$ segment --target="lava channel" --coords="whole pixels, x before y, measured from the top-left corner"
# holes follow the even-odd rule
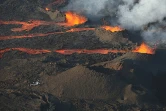
[[[3,54],[12,50],[17,50],[18,51],[25,52],[25,53],[34,55],[41,54],[49,53],[52,51],[48,50],[42,49],[37,49],[23,48],[7,48],[5,49],[1,49],[0,52],[0,58],[2,58]]]
[[[118,50],[104,49],[96,49],[92,50],[82,49],[63,49],[61,50],[55,50],[55,52],[66,55],[70,55],[74,53],[83,54],[101,54],[116,53],[126,53],[127,51],[122,50]]]
[[[41,25],[55,25],[58,23],[54,22],[50,22],[38,20],[31,20],[27,22],[17,21],[0,21],[0,24],[4,24],[7,25],[12,24],[16,25],[17,24],[22,26],[18,28],[12,28],[11,31],[15,32],[28,31],[32,30],[32,29]]]

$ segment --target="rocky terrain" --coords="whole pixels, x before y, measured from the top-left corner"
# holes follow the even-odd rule
[[[138,32],[133,32],[123,29],[115,31],[111,31],[103,28],[100,20],[97,25],[87,19],[84,23],[66,26],[67,13],[59,11],[62,7],[66,5],[68,1],[54,3],[54,7],[48,7],[49,11],[44,8],[53,1],[49,0],[46,2],[39,0],[2,0],[0,3],[0,83],[0,110],[5,111],[89,111],[162,111],[166,110],[166,90],[165,86],[166,80],[166,61],[165,63],[166,49],[162,47],[155,49],[145,49],[149,51],[135,50],[140,48],[143,41]],[[18,21],[13,23],[3,22],[5,21]]]

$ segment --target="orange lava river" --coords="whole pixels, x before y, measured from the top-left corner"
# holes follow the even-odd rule
[[[16,36],[18,35],[14,36],[0,36],[0,40],[5,40],[16,39],[27,38],[40,37],[44,37],[49,35],[60,34],[72,32],[77,32],[84,31],[95,30],[95,28],[72,28],[68,30],[63,32],[56,32],[42,33],[29,34],[25,35],[20,35]],[[114,30],[114,27],[111,27],[113,28],[108,31],[114,32],[115,32],[115,31],[116,27],[115,28]],[[117,31],[122,31],[120,30],[116,30]]]
[[[149,47],[144,43],[142,43],[141,46],[137,47],[136,49],[131,51],[119,50],[113,49],[115,50],[109,49],[95,49],[91,50],[83,49],[65,49],[57,50],[53,51],[44,49],[37,49],[21,48],[11,48],[1,49],[0,52],[0,58],[2,57],[4,53],[12,50],[15,50],[23,52],[30,54],[42,54],[54,52],[65,55],[70,55],[75,53],[82,54],[102,54],[117,53],[124,53],[131,52],[138,53],[151,54],[155,54],[155,50]]]

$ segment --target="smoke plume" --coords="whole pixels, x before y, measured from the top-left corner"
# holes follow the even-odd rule
[[[166,0],[70,0],[69,4],[63,9],[70,10],[72,10],[78,12],[78,13],[82,12],[83,13],[87,16],[91,18],[98,18],[109,15],[112,22],[120,24],[123,27],[129,30],[142,30],[142,35],[146,42],[154,43],[157,41],[166,41],[166,32],[163,30],[158,30],[160,27],[160,25],[151,25],[149,28],[148,25],[153,23],[158,24],[164,24],[164,19],[166,16]],[[144,27],[147,27],[147,30],[144,30]],[[116,19],[115,17],[116,15]]]
[[[155,42],[166,43],[166,32],[160,27],[163,23],[164,25],[164,19],[166,16],[166,0],[141,0],[137,1],[131,0],[123,0],[123,4],[118,6],[118,15],[119,19],[118,20],[120,24],[124,27],[128,29],[132,29],[139,30],[143,29],[143,27],[148,26],[148,25],[153,23],[154,25],[147,27],[147,30],[142,30],[142,35],[145,41],[149,43],[149,44],[153,44],[157,43]]]

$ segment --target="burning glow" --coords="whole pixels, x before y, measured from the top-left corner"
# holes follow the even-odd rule
[[[3,54],[6,52],[10,51],[12,49],[9,48],[5,48],[7,49],[1,49],[0,52],[0,58],[2,58]]]
[[[50,9],[46,7],[45,9],[46,11],[50,11]]]
[[[144,43],[141,44],[141,45],[131,52],[145,53],[148,54],[154,54],[155,53],[155,49],[150,48],[149,46]]]
[[[85,54],[102,54],[115,53],[126,53],[126,51],[122,50],[117,50],[103,49],[96,49],[92,50],[82,49],[68,49],[64,50],[55,50],[55,52],[66,55],[70,55],[74,53],[82,54],[80,53]]]
[[[123,31],[125,29],[121,29],[123,28],[117,26],[113,27],[109,26],[103,26],[101,27],[108,31],[115,32],[119,31]]]
[[[4,25],[12,24],[17,25],[15,24],[22,25],[20,28],[14,28],[10,30],[14,32],[15,32],[19,31],[17,32],[25,31],[29,31],[36,27],[40,26],[41,25],[55,25],[58,23],[54,22],[50,22],[37,20],[32,20],[27,22],[15,21],[0,21],[0,24],[6,24]]]
[[[26,35],[12,36],[0,36],[0,40],[6,40],[15,39],[28,38],[40,37],[44,37],[49,35],[60,34],[72,32],[86,31],[89,30],[95,30],[95,28],[73,28],[64,32],[55,32],[43,33],[39,33]]]
[[[27,35],[13,36],[0,36],[0,40],[6,40],[15,39],[28,38],[40,37],[44,37],[49,35],[60,34],[65,32],[51,32],[49,33],[43,33],[45,34],[41,33],[31,34]]]
[[[43,49],[39,50],[41,49],[36,49],[22,48],[8,48],[0,50],[0,58],[2,58],[3,54],[6,52],[13,50],[15,50],[23,52],[30,54],[36,55],[37,54],[43,54],[52,52],[49,50],[45,50]]]
[[[86,22],[87,20],[87,18],[83,16],[77,14],[73,12],[69,12],[71,11],[65,13],[66,17],[66,23],[58,23],[58,25],[67,26],[72,26],[82,24]]]
[[[85,49],[62,49],[60,50],[55,50],[54,52],[65,55],[70,55],[75,53],[82,54],[102,54],[117,53],[126,53],[130,51],[124,50],[108,49],[95,49],[91,50]],[[23,52],[30,54],[36,55],[37,54],[42,54],[49,53],[53,52],[51,50],[39,49],[22,48],[7,48],[5,49],[1,49],[0,52],[0,58],[2,58],[3,54],[6,52],[13,50],[15,50]],[[134,50],[130,52],[143,53],[150,54],[154,54],[154,49],[149,48],[145,43],[142,43],[142,45]]]

